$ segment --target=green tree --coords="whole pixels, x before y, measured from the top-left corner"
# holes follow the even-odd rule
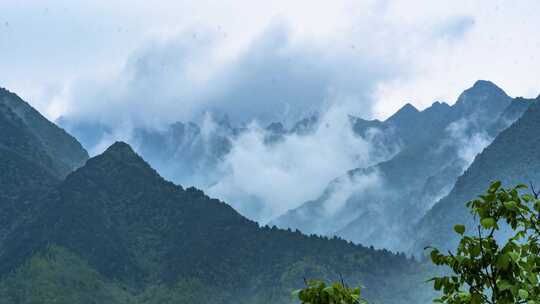
[[[442,254],[439,250],[432,248],[431,259],[434,264],[450,267],[451,275],[433,278],[434,288],[442,292],[442,296],[434,301],[437,303],[457,304],[462,303],[495,303],[499,304],[514,303],[524,303],[529,304],[540,303],[540,286],[539,282],[540,266],[540,248],[539,244],[540,230],[540,201],[537,194],[531,184],[532,194],[527,192],[527,186],[521,185],[508,189],[501,188],[501,182],[494,182],[485,193],[467,204],[473,214],[479,221],[479,225],[471,231],[466,231],[465,225],[455,225],[454,230],[462,237],[455,253]],[[511,232],[508,237],[503,237],[504,232]]]
[[[352,288],[348,287],[343,282],[339,283],[337,282],[327,286],[326,282],[315,280],[306,282],[306,288],[295,291],[293,294],[298,297],[302,304],[367,304],[367,301],[361,297],[361,291],[360,287]]]

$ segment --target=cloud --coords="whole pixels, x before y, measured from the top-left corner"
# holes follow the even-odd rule
[[[80,79],[73,84],[69,93],[63,100],[65,111],[62,115],[73,120],[99,122],[112,127],[127,124],[146,127],[158,127],[176,120],[185,120],[190,118],[205,105],[205,99],[212,94],[213,87],[210,79],[217,68],[212,56],[212,52],[216,42],[214,34],[206,31],[198,32],[184,32],[173,39],[155,39],[148,42],[130,56],[121,71],[115,75]]]
[[[374,170],[371,172],[366,172],[362,174],[346,175],[338,179],[333,185],[332,192],[328,198],[324,203],[323,207],[326,215],[331,217],[343,209],[350,198],[356,195],[364,194],[369,190],[371,193],[383,190],[382,184],[384,182],[378,170]],[[365,207],[367,210],[372,209],[380,209],[380,206],[374,203],[367,203]],[[334,223],[334,225],[343,227],[344,223]],[[322,226],[322,231],[325,231]]]
[[[363,116],[371,116],[372,96],[378,82],[395,74],[401,67],[398,62],[392,63],[386,58],[352,46],[327,49],[311,41],[294,41],[290,28],[281,21],[276,21],[242,50],[231,56],[223,56],[221,49],[223,45],[220,33],[212,30],[187,31],[173,37],[151,40],[131,55],[122,69],[115,75],[78,79],[63,98],[56,99],[62,104],[50,105],[65,110],[62,115],[72,120],[97,121],[113,127],[118,124],[155,127],[176,121],[199,120],[208,111],[226,114],[236,123],[247,123],[255,119],[263,123],[278,121],[290,123],[316,112],[322,111],[333,104],[348,104],[350,113]]]
[[[382,87],[387,83],[410,77],[413,61],[402,56],[424,44],[429,49],[440,41],[458,41],[473,25],[470,17],[457,15],[434,22],[432,28],[419,30],[415,24],[405,26],[380,19],[387,11],[364,14],[361,23],[340,32],[332,38],[319,39],[299,34],[293,23],[281,18],[275,19],[259,33],[242,46],[232,48],[223,29],[204,26],[184,29],[179,33],[161,35],[151,38],[130,55],[122,68],[114,73],[91,75],[74,80],[61,98],[55,98],[48,108],[63,109],[62,116],[77,120],[96,121],[112,126],[125,123],[139,126],[158,127],[175,121],[200,120],[204,112],[211,111],[227,114],[233,121],[243,123],[256,120],[266,123],[277,121],[290,123],[315,112],[320,112],[335,104],[348,104],[350,114],[370,118]],[[409,35],[409,39],[403,40],[403,35]]]
[[[349,122],[347,108],[335,106],[328,110],[321,118],[314,133],[306,135],[290,134],[285,136],[283,140],[269,145],[265,143],[265,130],[255,123],[250,125],[248,131],[233,141],[231,152],[226,156],[221,166],[223,175],[219,182],[207,190],[211,195],[222,198],[246,216],[264,223],[306,201],[318,197],[330,181],[352,168],[372,165],[388,157],[379,151],[373,151],[377,147],[370,141],[374,137],[361,138],[353,132]],[[362,179],[362,183],[368,182]]]
[[[458,157],[464,162],[463,169],[464,171],[471,164],[479,153],[492,142],[493,138],[487,134],[487,132],[477,125],[486,121],[475,117],[467,117],[451,123],[446,129],[446,130],[451,140],[445,144],[456,147]]]
[[[449,40],[460,39],[468,32],[473,29],[475,22],[474,18],[470,16],[456,16],[458,17],[451,18],[440,24],[436,30],[434,30],[434,36],[438,38],[444,38]]]

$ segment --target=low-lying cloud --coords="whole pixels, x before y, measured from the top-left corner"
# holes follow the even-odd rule
[[[457,155],[463,162],[463,170],[465,170],[474,160],[479,153],[492,142],[493,138],[489,136],[486,130],[476,124],[480,123],[484,121],[474,117],[469,117],[451,123],[446,129],[451,141],[450,145],[454,145],[457,150]]]
[[[319,197],[330,181],[352,168],[370,166],[388,157],[388,150],[376,151],[377,146],[372,143],[373,136],[362,138],[353,132],[345,108],[333,107],[322,116],[313,133],[305,135],[293,134],[286,135],[283,139],[271,144],[266,144],[265,139],[266,131],[257,124],[253,122],[246,132],[233,141],[233,147],[221,165],[223,176],[218,183],[207,189],[210,194],[224,199],[242,213],[249,217],[265,223],[288,210],[297,207],[304,202]]]

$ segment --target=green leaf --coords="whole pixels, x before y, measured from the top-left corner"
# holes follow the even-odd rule
[[[534,198],[532,195],[528,194],[524,194],[522,197],[523,200],[527,202],[531,202],[535,199]]]
[[[517,252],[513,251],[509,253],[510,256],[514,262],[517,262],[520,258],[520,254]]]
[[[458,234],[463,235],[466,229],[464,225],[456,225],[455,224],[454,229]]]
[[[481,225],[486,229],[490,229],[494,227],[495,227],[496,223],[495,219],[490,217],[486,218],[483,218],[481,221]]]
[[[518,294],[520,298],[525,300],[528,299],[529,295],[529,294],[526,290],[522,289],[521,288],[518,292]]]
[[[501,182],[499,181],[495,181],[497,182],[493,182],[490,187],[488,191],[493,193],[494,192],[495,192],[500,188],[501,184]]]
[[[500,290],[502,291],[511,289],[512,287],[512,283],[511,285],[508,281],[504,280],[502,281],[497,284],[499,289]]]
[[[506,209],[514,211],[515,210],[517,210],[517,203],[513,201],[508,201],[510,202],[505,202],[503,203]]]
[[[480,304],[482,303],[482,299],[480,295],[481,294],[474,294],[472,295],[471,300],[471,304]]]
[[[481,249],[480,244],[477,244],[470,249],[470,254],[472,257],[476,257],[480,255],[481,251]]]

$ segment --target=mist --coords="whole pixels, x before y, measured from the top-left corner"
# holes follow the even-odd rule
[[[266,223],[287,210],[296,208],[303,202],[314,199],[321,195],[328,183],[351,168],[371,166],[394,155],[398,147],[388,147],[376,144],[379,138],[370,132],[368,136],[362,137],[353,132],[346,107],[332,107],[321,116],[313,131],[307,134],[290,133],[285,135],[278,141],[268,144],[266,138],[268,131],[255,122],[251,123],[246,131],[233,141],[231,151],[225,157],[219,168],[223,175],[219,182],[207,189],[211,195],[224,199],[243,214],[262,223]],[[375,178],[365,182],[374,184]],[[340,208],[337,206],[328,206],[330,212],[330,208]],[[360,180],[354,182],[360,184]]]

